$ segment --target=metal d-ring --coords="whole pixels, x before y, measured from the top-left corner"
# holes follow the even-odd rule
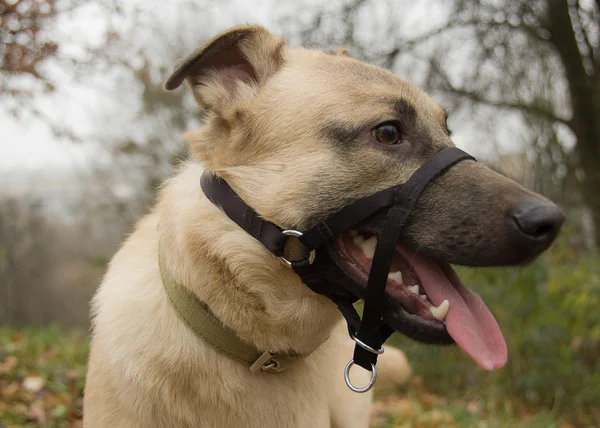
[[[282,233],[287,236],[292,236],[298,238],[302,237],[303,233],[299,231],[290,229],[286,230],[283,230]],[[306,261],[310,264],[314,263],[315,255],[316,255],[315,250],[311,250],[309,254],[308,258],[304,260],[296,261],[296,263],[301,263]],[[283,256],[281,256],[280,259],[285,265],[291,268],[292,266],[292,262],[287,259]]]
[[[360,388],[356,387],[351,383],[350,379],[349,374],[351,367],[355,364],[353,359],[348,362],[345,368],[344,373],[344,377],[346,384],[353,392],[362,393],[369,391],[375,383],[377,374],[375,365],[371,362],[371,368],[372,368],[371,372],[372,374],[370,382],[364,387]]]
[[[380,347],[378,350],[371,347],[359,339],[353,334],[351,334],[351,337],[353,341],[361,347],[371,353],[375,354],[380,355],[384,353],[384,348]]]
[[[272,373],[277,373],[282,372],[284,368],[281,365],[276,359],[272,358],[269,361],[262,365],[261,370],[265,372]]]

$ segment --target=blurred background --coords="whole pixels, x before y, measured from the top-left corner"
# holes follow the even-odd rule
[[[175,62],[221,30],[237,24],[260,22],[292,44],[318,48],[345,47],[357,58],[388,68],[420,85],[449,110],[455,143],[492,167],[559,203],[568,213],[568,221],[556,246],[539,260],[524,269],[461,270],[466,283],[481,293],[502,327],[509,346],[509,365],[496,373],[485,373],[456,348],[431,348],[397,337],[394,342],[407,353],[414,375],[407,388],[378,398],[372,426],[600,426],[600,258],[595,250],[600,241],[600,0],[348,0],[279,2],[251,0],[0,0],[0,345],[0,426],[79,426],[88,340],[90,299],[118,245],[154,201],[157,186],[187,154],[180,135],[186,129],[201,126],[202,114],[187,91],[164,92],[161,85]]]

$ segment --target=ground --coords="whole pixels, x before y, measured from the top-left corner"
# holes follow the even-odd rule
[[[72,428],[81,427],[82,395],[89,340],[84,333],[67,333],[55,328],[30,328],[21,329],[0,328],[0,427],[65,427]],[[568,428],[573,425],[555,420],[550,414],[532,412],[520,405],[518,400],[450,400],[428,392],[427,387],[420,376],[415,376],[404,389],[388,395],[377,397],[372,416],[372,427],[384,428],[395,427],[490,427],[547,427]]]

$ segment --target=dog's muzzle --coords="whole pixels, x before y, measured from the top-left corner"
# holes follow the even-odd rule
[[[202,189],[211,202],[222,209],[233,221],[264,245],[267,249],[298,274],[304,283],[314,291],[331,299],[338,307],[347,322],[350,336],[356,343],[353,357],[347,365],[345,371],[345,381],[349,388],[356,392],[365,392],[373,387],[376,377],[376,358],[385,351],[382,346],[394,331],[384,319],[385,311],[385,288],[394,250],[409,216],[426,187],[451,167],[464,160],[475,160],[472,156],[457,148],[445,148],[418,169],[405,183],[388,188],[349,204],[308,230],[284,229],[263,219],[237,195],[223,179],[214,175],[204,174],[201,179]],[[386,210],[386,220],[378,239],[369,273],[366,292],[359,285],[347,287],[337,284],[325,284],[322,277],[323,266],[327,258],[325,244],[337,235],[354,227],[374,214]],[[372,373],[371,381],[364,388],[354,387],[349,378],[350,368],[356,364]],[[306,249],[306,257],[300,260],[289,260],[283,255],[287,239],[298,239]],[[365,302],[361,320],[353,304],[362,297]]]

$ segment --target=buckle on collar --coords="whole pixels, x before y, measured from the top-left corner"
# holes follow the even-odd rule
[[[316,254],[315,250],[311,250],[307,258],[302,260],[296,261],[291,261],[287,259],[282,255],[280,259],[287,267],[291,268],[295,265],[303,265],[308,263],[310,266],[314,262]],[[284,235],[299,238],[303,236],[303,233],[297,230],[287,229],[289,230],[283,230],[282,233]]]
[[[267,351],[265,351],[250,365],[249,370],[253,373],[257,373],[258,371],[262,371],[270,373],[278,373],[284,370],[283,366],[275,359],[275,355]]]

